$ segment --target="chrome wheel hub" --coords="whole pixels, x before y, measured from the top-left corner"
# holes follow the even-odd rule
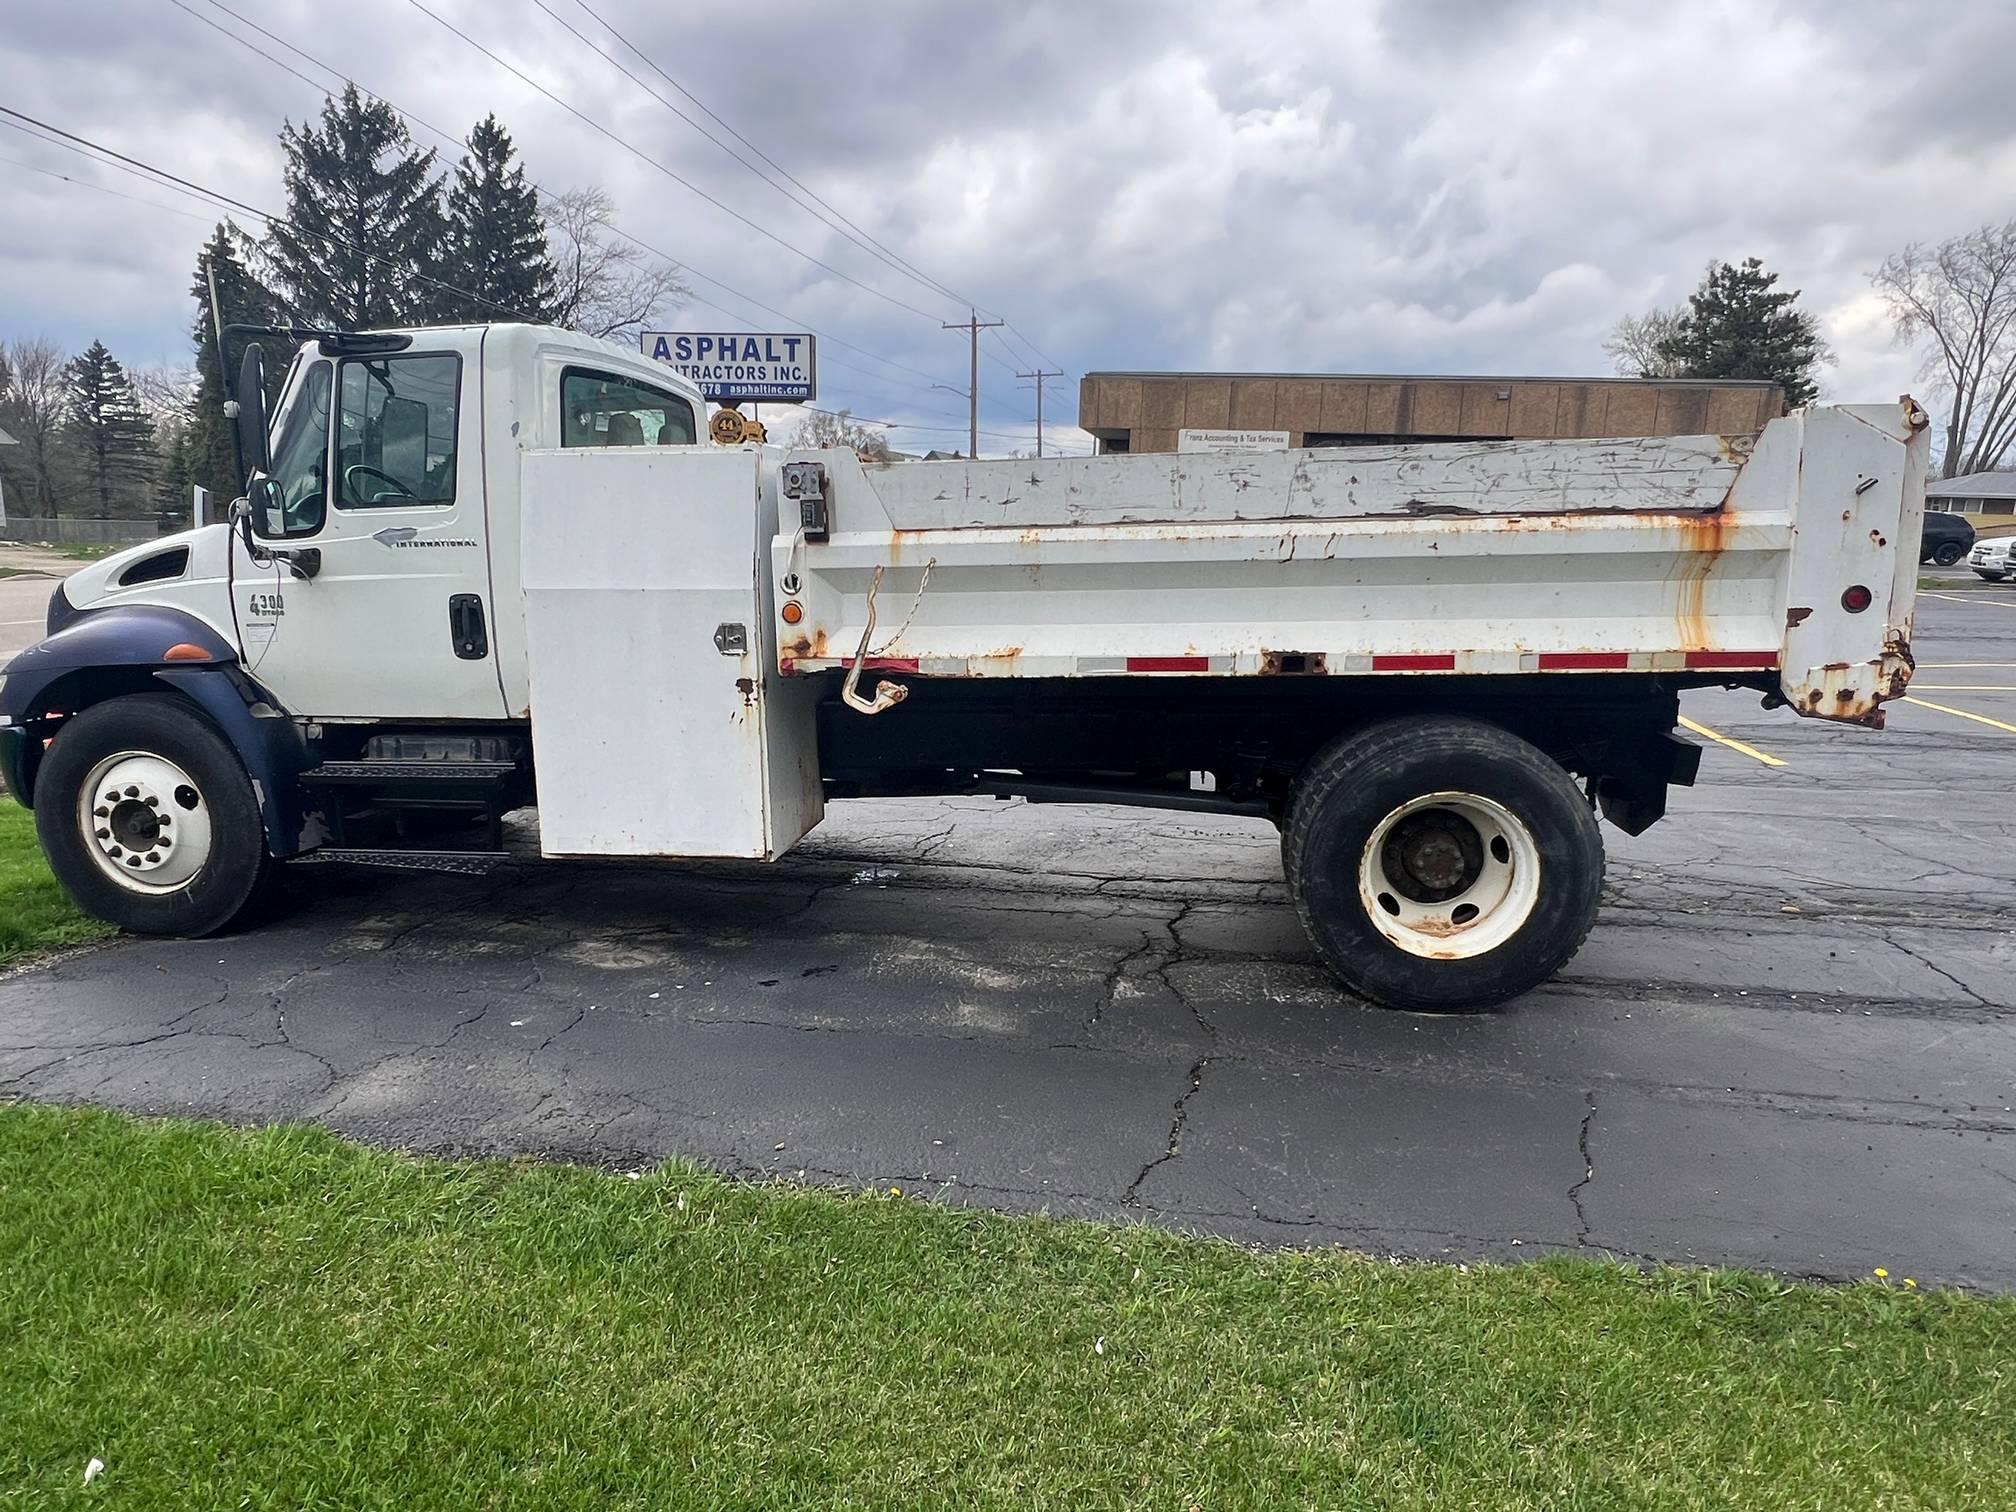
[[[106,758],[95,766],[79,799],[78,820],[88,851],[101,870],[129,891],[166,893],[186,886],[203,870],[212,848],[212,825],[207,800],[188,774],[174,762],[150,753],[124,752]]]

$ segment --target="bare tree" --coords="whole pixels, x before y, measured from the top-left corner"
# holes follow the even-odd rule
[[[128,370],[136,397],[153,421],[156,446],[164,455],[169,453],[190,424],[198,383],[198,373],[187,365],[157,364]]]
[[[1602,350],[1612,358],[1615,369],[1620,375],[1642,378],[1670,378],[1684,375],[1684,362],[1661,349],[1671,347],[1688,312],[1685,305],[1654,307],[1641,315],[1622,316],[1602,344]]]
[[[44,338],[22,338],[6,345],[4,360],[9,382],[0,397],[0,425],[19,442],[19,460],[33,513],[53,518],[60,516],[71,479],[65,425],[68,411],[67,354],[55,343]]]
[[[1875,290],[1887,303],[1898,340],[1914,345],[1929,338],[1930,348],[1920,375],[1931,380],[1947,407],[1942,475],[1947,478],[1996,469],[2016,442],[2016,219],[1998,226],[1988,225],[1929,247],[1916,243],[1889,257],[1870,277]]]
[[[556,322],[595,337],[633,338],[665,308],[683,303],[690,293],[676,264],[652,257],[636,244],[623,239],[616,229],[614,202],[604,189],[591,185],[548,199],[544,210],[550,249],[557,275]]]
[[[885,433],[866,422],[856,420],[848,408],[837,411],[809,410],[794,430],[789,445],[802,448],[851,448],[865,461],[884,462],[891,460],[891,450]]]

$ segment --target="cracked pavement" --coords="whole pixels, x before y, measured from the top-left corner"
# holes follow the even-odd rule
[[[1715,746],[1669,822],[1634,840],[1605,828],[1611,861],[1602,920],[1561,979],[1495,1014],[1436,1018],[1367,1008],[1317,965],[1285,898],[1273,830],[1246,819],[959,800],[842,803],[800,851],[776,866],[525,862],[480,879],[296,868],[293,906],[263,930],[208,942],[125,941],[0,978],[0,1094],[238,1121],[308,1120],[373,1143],[433,1152],[529,1154],[626,1168],[678,1153],[745,1177],[890,1187],[944,1202],[1146,1221],[1266,1243],[1338,1243],[1387,1255],[1512,1259],[1552,1251],[1754,1266],[1839,1279],[1882,1265],[1930,1284],[2016,1290],[2016,736],[1907,706],[1880,736],[1761,713],[1750,694],[1690,694],[1692,717],[1786,758],[1776,770]],[[2016,593],[2002,607],[1929,603],[1920,660],[2016,663]],[[2016,724],[2016,697],[1932,693]]]

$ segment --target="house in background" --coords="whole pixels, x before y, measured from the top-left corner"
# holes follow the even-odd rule
[[[1926,503],[1929,509],[1970,516],[1979,524],[2016,523],[2016,471],[1992,471],[1927,482]]]

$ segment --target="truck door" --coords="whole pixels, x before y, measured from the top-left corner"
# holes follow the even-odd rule
[[[290,551],[313,576],[299,580],[280,562],[252,560],[241,541],[234,545],[234,609],[245,667],[295,715],[321,719],[499,719],[505,711],[494,652],[481,446],[480,342],[467,352],[436,349],[312,359],[297,374],[274,427],[271,504],[255,512],[255,528],[267,544]]]

